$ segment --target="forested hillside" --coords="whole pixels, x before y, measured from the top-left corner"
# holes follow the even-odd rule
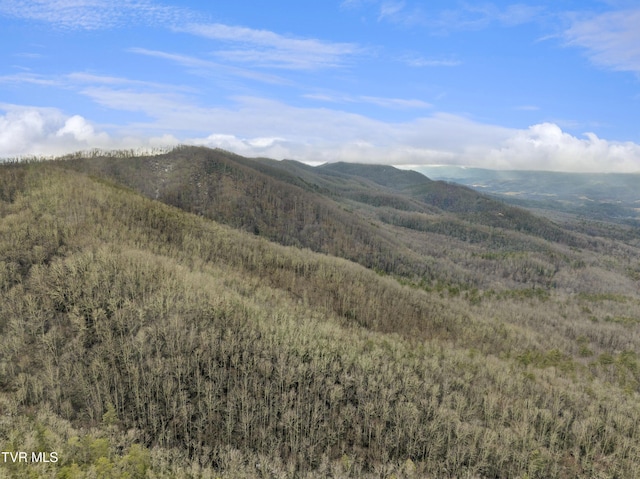
[[[640,253],[635,232],[616,225],[560,224],[415,174],[336,165],[317,169],[296,163],[245,159],[220,151],[184,148],[162,156],[81,158],[0,166],[0,446],[3,451],[56,451],[57,463],[0,463],[0,474],[9,477],[223,477],[485,477],[498,478],[637,477],[640,466],[640,294]],[[441,189],[457,199],[454,208],[437,194]]]
[[[570,248],[598,247],[598,239],[578,235],[547,220],[481,195],[465,187],[430,180],[416,172],[402,171],[389,166],[334,164],[314,168],[291,161],[281,162],[265,159],[248,159],[220,150],[184,147],[163,155],[143,157],[78,158],[63,160],[61,166],[98,176],[130,187],[146,196],[286,245],[302,247],[348,259],[387,274],[399,275],[429,286],[451,286],[465,289],[539,284],[545,286],[559,278],[556,274],[562,267],[580,261]],[[488,269],[485,258],[488,251],[510,255],[508,262],[493,262]]]

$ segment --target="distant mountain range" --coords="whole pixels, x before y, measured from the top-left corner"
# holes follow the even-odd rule
[[[417,170],[433,179],[462,184],[487,194],[497,195],[514,204],[541,208],[561,210],[600,219],[618,221],[640,218],[640,174],[590,173],[574,173],[531,171],[506,171],[450,166],[425,166]]]

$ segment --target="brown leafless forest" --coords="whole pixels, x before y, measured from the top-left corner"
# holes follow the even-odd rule
[[[0,463],[0,476],[26,478],[322,478],[442,478],[634,478],[640,469],[640,228],[574,217],[554,221],[459,187],[388,167],[337,164],[313,168],[294,162],[246,159],[218,150],[183,147],[159,156],[97,155],[0,165],[0,446],[3,451],[56,451],[56,463]]]

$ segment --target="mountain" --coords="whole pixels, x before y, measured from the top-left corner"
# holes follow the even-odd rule
[[[164,156],[124,158],[120,155],[0,165],[0,447],[5,451],[36,451],[58,460],[0,463],[4,477],[381,477],[634,477],[639,465],[640,414],[639,315],[640,248],[635,238],[619,238],[620,224],[585,232],[568,223],[553,222],[472,192],[395,169],[352,165],[306,166],[298,163],[244,158],[216,150],[182,148]],[[517,219],[498,226],[486,223],[488,204]],[[452,208],[436,194],[467,195]],[[385,260],[385,248],[397,256]],[[315,229],[303,233],[307,220]]]
[[[265,159],[248,159],[220,150],[186,147],[164,155],[129,158],[81,158],[65,160],[63,166],[123,184],[151,198],[281,243],[345,258],[388,274],[397,274],[419,282],[452,283],[465,288],[486,286],[514,276],[513,272],[499,272],[497,277],[487,276],[481,264],[472,275],[451,265],[439,239],[444,235],[458,242],[453,248],[491,250],[533,251],[546,265],[538,270],[540,274],[525,273],[529,281],[545,284],[549,282],[549,271],[557,269],[558,254],[546,254],[557,246],[547,247],[545,240],[573,247],[586,247],[592,239],[576,235],[552,222],[477,193],[469,188],[431,180],[416,172],[398,170],[390,166],[334,164],[314,168],[291,161],[281,162]]]

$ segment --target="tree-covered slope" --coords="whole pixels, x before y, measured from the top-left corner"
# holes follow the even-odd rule
[[[591,248],[598,242],[585,234],[578,234],[548,220],[481,195],[465,187],[432,181],[418,173],[399,170],[389,166],[334,164],[315,168],[291,161],[278,162],[266,159],[248,159],[220,150],[184,147],[163,155],[143,157],[111,157],[77,158],[64,160],[60,165],[111,180],[140,192],[146,196],[286,245],[302,247],[355,261],[369,268],[433,285],[444,282],[463,288],[497,287],[508,277],[509,287],[516,287],[524,281],[548,287],[556,272],[577,259],[570,248]],[[506,270],[501,263],[498,270],[487,276],[485,266],[477,255],[488,251],[502,254],[509,251],[517,258]],[[452,266],[448,260],[460,256],[469,265],[464,272]],[[544,263],[542,268],[528,268],[529,261]]]
[[[639,255],[631,246],[602,239],[603,247],[572,253],[583,262],[559,271],[574,274],[573,291],[535,288],[458,290],[425,288],[410,280],[408,285],[346,260],[277,244],[150,199],[111,182],[78,173],[59,163],[0,166],[0,407],[0,439],[2,451],[37,450],[61,451],[58,463],[0,466],[2,473],[14,477],[376,477],[634,477],[639,465],[640,419],[638,349],[639,298],[633,290]],[[504,254],[472,252],[467,256],[484,262],[487,272],[521,260],[507,249]],[[607,286],[587,283],[593,274],[608,275]],[[621,271],[616,260],[629,266]]]
[[[296,175],[272,166],[268,163],[243,158],[224,151],[201,148],[179,148],[166,155],[126,158],[118,157],[100,158],[82,158],[61,162],[62,166],[75,169],[115,181],[142,193],[146,196],[269,239],[283,244],[309,248],[315,251],[351,259],[371,268],[404,274],[423,274],[426,269],[424,260],[393,240],[392,236],[374,230],[369,221],[343,207],[324,191]]]

